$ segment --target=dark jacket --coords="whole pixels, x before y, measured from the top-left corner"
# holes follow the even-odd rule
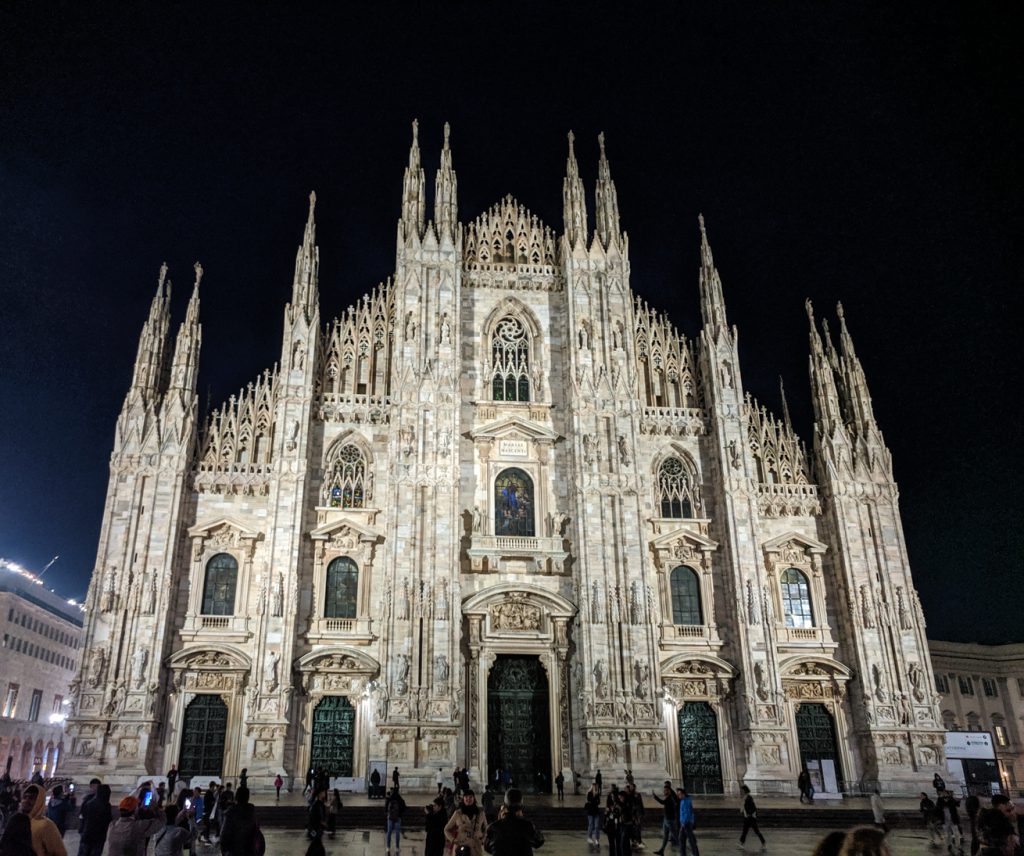
[[[662,799],[653,794],[654,799],[663,806],[664,815],[664,819],[670,822],[674,822],[678,816],[678,799],[674,792],[670,791],[666,798]]]
[[[91,846],[101,848],[106,841],[108,829],[113,819],[113,810],[110,804],[110,787],[106,785],[100,785],[96,795],[84,806],[81,839]]]
[[[748,794],[744,800],[742,809],[744,817],[755,817],[757,813],[757,808],[752,796]]]
[[[62,837],[65,834],[68,823],[68,819],[74,809],[74,805],[71,799],[67,796],[51,797],[46,810],[46,815],[57,827]]]
[[[398,794],[394,794],[385,800],[385,806],[386,815],[388,819],[397,820],[401,820],[405,810],[406,804],[403,798]]]
[[[544,837],[527,818],[512,814],[488,827],[484,849],[494,856],[532,856],[533,849],[541,847],[544,842]]]
[[[601,812],[600,798],[599,794],[587,792],[585,810],[588,817],[600,816]]]
[[[445,827],[448,821],[448,815],[442,807],[436,806],[430,814],[426,815],[424,825],[426,834],[424,850],[424,856],[441,856],[445,849],[446,844]]]
[[[248,803],[233,805],[226,811],[220,839],[221,852],[230,856],[251,856],[255,852],[253,845],[259,825],[254,806]]]
[[[953,824],[959,825],[960,821],[958,809],[959,801],[950,795],[946,794],[937,801],[936,810],[936,818],[941,823],[945,821],[944,813],[947,808],[950,814],[950,818]]]

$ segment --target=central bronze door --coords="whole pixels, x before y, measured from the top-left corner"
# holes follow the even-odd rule
[[[551,774],[549,696],[547,676],[537,656],[498,655],[488,678],[488,748],[489,780],[493,783],[497,770],[509,771],[513,785],[527,792],[551,792]]]
[[[330,776],[352,777],[353,773],[354,732],[355,728],[355,710],[344,696],[325,696],[314,709],[310,763],[311,769],[322,769]]]

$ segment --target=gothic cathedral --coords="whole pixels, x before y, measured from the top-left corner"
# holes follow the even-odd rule
[[[321,321],[314,202],[310,206],[284,322],[280,360],[198,424],[199,264],[187,313],[174,342],[169,339],[170,285],[162,268],[116,432],[97,560],[88,597],[86,656],[74,685],[68,768],[126,782],[178,765],[183,776],[235,776],[245,767],[255,788],[314,767],[361,781],[371,769],[399,768],[407,785],[432,784],[435,771],[465,764],[478,783],[505,769],[526,790],[547,790],[560,769],[568,779],[629,768],[647,785],[669,778],[700,794],[789,789],[804,766],[822,793],[874,786],[916,792],[943,764],[942,735],[920,604],[911,578],[891,462],[840,306],[837,349],[826,325],[810,320],[810,380],[814,404],[813,449],[808,454],[784,410],[780,420],[744,393],[736,330],[728,324],[722,286],[701,218],[699,288],[702,330],[690,341],[630,289],[629,238],[621,231],[615,186],[601,141],[593,231],[570,134],[560,235],[510,197],[462,224],[446,126],[430,221],[415,123],[398,224],[395,275],[328,322]]]

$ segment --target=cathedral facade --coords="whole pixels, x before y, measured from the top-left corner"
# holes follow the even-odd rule
[[[692,341],[630,290],[629,240],[620,227],[616,192],[601,140],[593,229],[570,135],[561,234],[546,226],[511,197],[462,224],[447,126],[428,219],[426,183],[415,127],[401,203],[394,276],[331,321],[322,321],[313,195],[284,319],[280,360],[199,424],[196,386],[201,340],[198,263],[192,296],[176,339],[169,339],[170,285],[163,268],[117,428],[80,673],[73,686],[68,768],[126,781],[178,765],[184,776],[236,775],[244,766],[256,787],[321,766],[335,776],[363,778],[372,767],[400,768],[405,784],[431,784],[436,770],[465,764],[478,782],[506,768],[525,789],[548,789],[560,769],[569,779],[630,768],[641,782],[682,781],[697,794],[789,789],[805,765],[823,793],[874,786],[916,792],[943,764],[942,732],[920,605],[911,577],[890,459],[840,306],[838,343],[810,317],[810,378],[815,412],[813,449],[805,449],[785,412],[778,419],[744,392],[737,340],[702,219],[699,229],[701,333]]]

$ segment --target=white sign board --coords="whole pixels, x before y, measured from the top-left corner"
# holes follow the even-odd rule
[[[945,732],[945,752],[947,758],[962,759],[976,759],[995,760],[995,754],[991,734],[987,732],[960,731]]]
[[[499,455],[509,457],[526,457],[528,454],[528,445],[526,440],[512,439],[502,439],[499,445]]]

